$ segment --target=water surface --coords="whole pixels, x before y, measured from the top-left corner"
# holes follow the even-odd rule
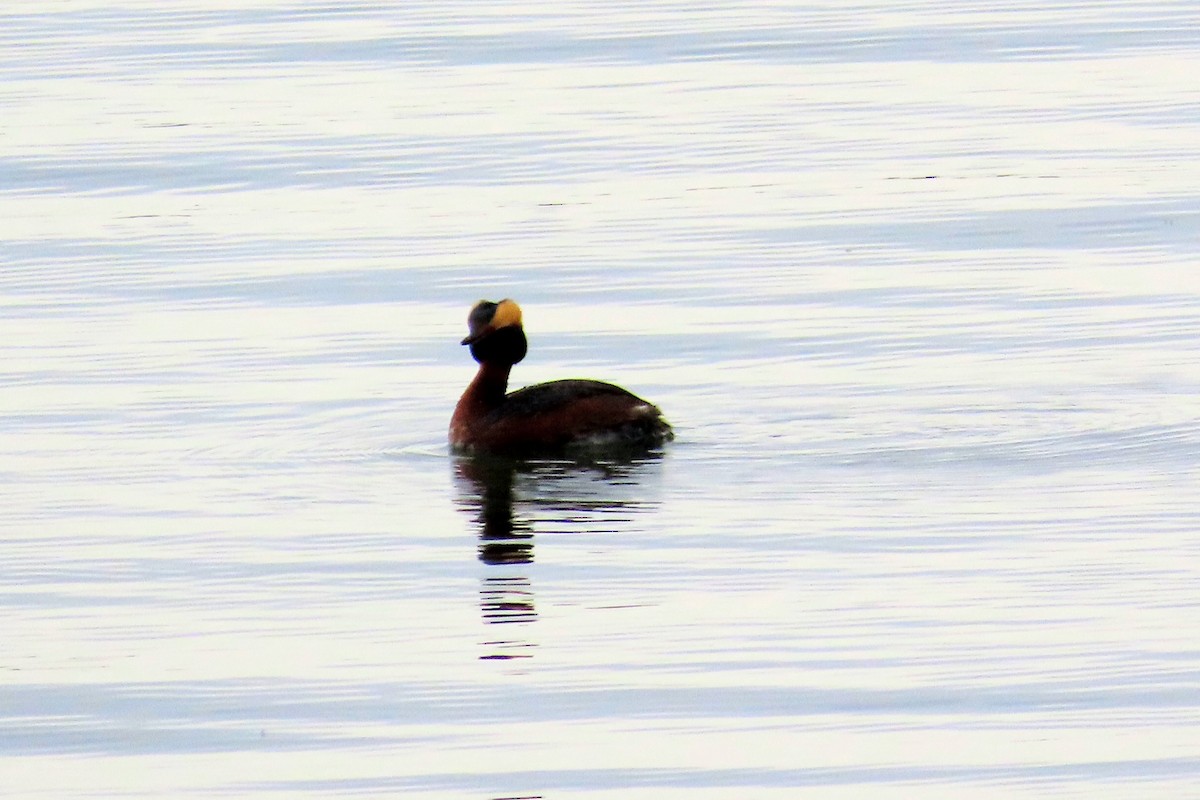
[[[591,4],[261,4],[250,0],[104,4],[66,0],[0,11],[0,428],[2,432],[0,772],[11,797],[999,797],[1180,798],[1200,781],[1200,652],[1197,641],[1200,337],[1200,95],[1200,13],[1188,3],[967,5]],[[661,456],[631,462],[484,467],[445,452],[445,423],[474,366],[459,344],[472,303],[507,296],[521,301],[532,348],[514,383],[578,376],[615,381],[661,405],[679,437]]]

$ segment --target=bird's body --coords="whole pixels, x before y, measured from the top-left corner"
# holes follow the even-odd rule
[[[674,438],[670,427],[657,407],[618,386],[594,380],[574,379],[553,381],[506,393],[510,368],[524,357],[527,349],[519,307],[510,299],[494,303],[482,301],[470,312],[470,335],[462,342],[471,346],[472,355],[480,364],[477,374],[459,400],[450,423],[449,440],[455,450],[515,455],[562,453],[581,448],[650,448]]]

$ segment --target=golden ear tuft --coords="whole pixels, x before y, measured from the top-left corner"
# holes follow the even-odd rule
[[[498,303],[490,325],[495,329],[513,326],[520,326],[522,322],[522,313],[518,304],[514,301],[510,299],[503,299]]]

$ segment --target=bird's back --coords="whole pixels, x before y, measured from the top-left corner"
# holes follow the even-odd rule
[[[480,444],[488,450],[526,451],[553,450],[575,447],[632,446],[655,446],[674,438],[671,428],[656,406],[615,385],[594,380],[568,379],[533,385],[508,394],[501,405],[487,414],[479,431]]]

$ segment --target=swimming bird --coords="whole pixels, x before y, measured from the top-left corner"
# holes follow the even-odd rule
[[[522,325],[522,310],[512,299],[495,302],[482,300],[472,308],[468,318],[469,335],[460,343],[470,346],[471,355],[479,364],[478,371],[458,402],[449,425],[449,445],[458,451],[521,455],[565,453],[579,449],[611,448],[652,448],[674,438],[672,429],[656,406],[615,385],[594,380],[572,379],[555,381],[534,385],[506,394],[510,369],[526,356],[528,345]]]

